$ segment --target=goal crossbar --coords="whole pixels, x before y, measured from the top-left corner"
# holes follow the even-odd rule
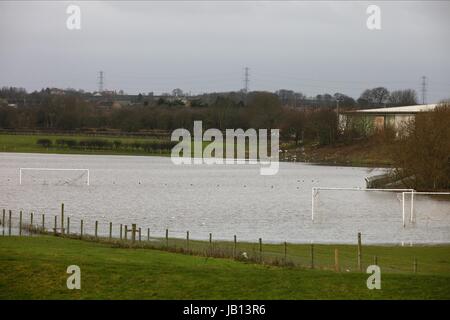
[[[90,183],[90,173],[89,169],[85,169],[67,168],[19,168],[19,183],[21,186],[22,182],[22,172],[27,170],[32,171],[86,171],[87,173],[87,184],[89,187]]]
[[[315,192],[319,190],[335,190],[352,191],[375,192],[398,192],[398,193],[402,192],[402,215],[403,227],[407,226],[406,225],[405,204],[405,194],[409,194],[418,193],[413,189],[398,189],[388,188],[384,189],[376,188],[371,188],[345,187],[339,188],[341,187],[312,187],[311,206],[311,218],[314,222],[314,202]],[[411,211],[413,208],[413,195],[411,198]]]

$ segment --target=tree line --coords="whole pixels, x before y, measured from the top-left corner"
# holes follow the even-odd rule
[[[180,97],[182,93],[178,92],[176,98],[166,97],[153,100],[138,94],[132,104],[115,108],[103,108],[90,98],[91,94],[73,90],[60,94],[52,94],[52,90],[46,89],[29,93],[19,88],[1,88],[0,93],[0,128],[18,129],[73,130],[85,128],[116,129],[125,132],[137,132],[141,130],[162,130],[171,131],[177,128],[192,128],[194,120],[202,120],[206,128],[217,128],[223,130],[227,128],[280,128],[283,139],[294,139],[296,143],[308,139],[316,140],[321,144],[333,144],[339,137],[337,111],[338,104],[341,110],[363,107],[378,107],[388,101],[389,105],[414,104],[416,95],[412,89],[389,93],[386,89],[375,88],[364,91],[358,101],[342,93],[330,94],[323,94],[310,98],[291,90],[279,90],[274,93],[266,92],[251,92],[247,94],[239,92],[203,94],[189,99],[191,104],[188,108]],[[11,101],[17,102],[18,106],[12,107],[7,103]]]

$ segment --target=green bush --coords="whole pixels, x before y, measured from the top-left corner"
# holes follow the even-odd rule
[[[74,139],[57,139],[56,142],[57,145],[61,147],[65,147],[72,148],[78,145],[77,141]]]
[[[38,143],[36,144],[42,147],[48,148],[52,146],[52,140],[43,138],[42,139],[38,139],[36,143]]]
[[[122,145],[122,142],[119,140],[114,140],[113,143],[114,148],[116,149],[120,149]]]
[[[88,140],[82,140],[79,142],[79,146],[86,149],[112,149],[112,148],[114,144],[113,143],[103,139],[92,139]]]

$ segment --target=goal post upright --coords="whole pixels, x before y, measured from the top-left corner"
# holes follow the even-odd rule
[[[414,195],[450,195],[450,192],[423,192],[412,190],[410,191],[408,191],[402,192],[402,196],[403,200],[406,194],[410,194],[411,196],[410,218],[410,222],[413,223],[414,221]]]
[[[29,170],[30,171],[83,171],[87,172],[87,186],[91,185],[90,184],[90,171],[89,169],[77,168],[19,168],[19,185],[22,185],[22,179],[23,171]]]
[[[402,192],[402,220],[403,228],[407,227],[406,226],[405,215],[405,192]]]

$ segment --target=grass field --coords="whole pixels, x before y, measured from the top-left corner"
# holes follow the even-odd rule
[[[0,299],[450,299],[449,247],[426,247],[412,248],[419,261],[427,261],[431,264],[428,272],[414,274],[410,272],[382,272],[382,290],[368,290],[366,286],[367,274],[356,272],[337,272],[302,268],[286,268],[241,262],[228,259],[209,258],[147,249],[116,248],[111,245],[50,236],[36,236],[32,237],[0,237]],[[81,290],[70,290],[66,289],[67,267],[75,264],[81,268]],[[399,250],[408,248],[401,248],[385,256],[385,263],[410,264],[410,252]]]
[[[37,134],[33,135],[29,134],[0,134],[0,152],[36,153],[69,154],[113,155],[130,155],[163,156],[170,156],[172,150],[164,150],[152,152],[142,150],[122,148],[102,149],[84,149],[79,147],[75,148],[65,147],[58,146],[55,142],[59,139],[69,139],[77,141],[98,139],[110,142],[120,141],[122,145],[137,143],[167,142],[171,138],[143,137],[105,136],[71,135],[51,135]],[[37,143],[39,139],[50,139],[53,143],[52,147],[47,148],[42,146]],[[206,141],[202,143],[204,148],[210,143]],[[192,153],[194,146],[192,142]]]
[[[154,153],[150,153],[142,151],[121,149],[107,150],[88,150],[79,148],[75,149],[53,146],[49,148],[46,148],[37,144],[38,139],[48,139],[54,142],[58,139],[72,139],[78,141],[96,139],[106,140],[111,142],[116,141],[122,142],[123,144],[137,142],[151,142],[160,141],[160,139],[156,138],[131,137],[115,136],[101,136],[73,135],[44,135],[40,134],[36,135],[24,135],[20,134],[16,135],[4,134],[0,134],[0,152],[13,152],[36,153],[76,154],[95,154],[128,155],[170,155],[170,152]]]
[[[164,139],[155,137],[149,138],[140,137],[106,136],[71,135],[17,134],[0,134],[0,152],[46,153],[65,154],[87,154],[110,155],[147,155],[170,156],[170,150],[164,150],[160,152],[147,152],[140,150],[135,150],[122,148],[105,150],[99,149],[93,150],[78,148],[59,147],[53,143],[52,147],[48,148],[38,145],[37,142],[40,139],[48,139],[54,142],[59,139],[72,139],[77,141],[97,139],[106,140],[110,142],[119,141],[123,144],[128,144],[136,142],[145,143],[163,141],[167,141],[168,137]],[[317,163],[338,165],[369,166],[377,166],[382,167],[389,166],[391,163],[387,154],[386,147],[382,144],[365,142],[347,146],[348,145],[313,147],[309,145],[303,149],[299,148],[292,143],[282,143],[282,148],[286,148],[286,153],[280,154],[280,161],[296,161]],[[203,149],[210,143],[205,141],[203,144]]]

